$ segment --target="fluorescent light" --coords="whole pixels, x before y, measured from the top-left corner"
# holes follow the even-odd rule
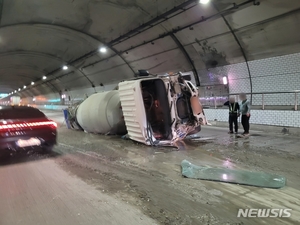
[[[210,2],[210,0],[200,0],[201,5],[202,4],[206,4]]]
[[[42,79],[44,80],[47,79],[46,75],[45,77],[44,75]]]
[[[63,70],[67,70],[68,68],[68,66],[63,66]]]
[[[99,51],[102,53],[106,53],[107,51],[108,50],[104,47],[101,47]]]
[[[223,84],[226,85],[228,84],[228,80],[226,76],[224,76],[223,79]]]
[[[36,83],[32,82],[31,81],[31,85],[34,85]]]

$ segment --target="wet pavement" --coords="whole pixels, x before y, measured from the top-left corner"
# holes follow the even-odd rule
[[[245,139],[229,135],[226,129],[206,127],[201,131],[201,140],[189,140],[182,145],[180,150],[169,148],[152,148],[131,141],[121,140],[116,136],[103,136],[74,132],[69,140],[63,135],[65,143],[60,145],[64,152],[69,152],[66,165],[72,164],[97,171],[100,178],[95,177],[91,183],[97,185],[118,197],[121,195],[123,199],[132,199],[131,203],[139,208],[144,209],[144,213],[163,224],[262,224],[266,223],[281,224],[295,224],[300,218],[300,193],[299,189],[300,185],[299,154],[296,154],[295,143],[300,141],[295,137],[267,135],[261,132],[254,132],[258,134]],[[276,190],[199,180],[186,179],[181,176],[181,162],[185,159],[199,166],[216,167],[274,173],[287,177],[287,186],[282,189]],[[245,219],[237,218],[237,212],[239,208],[293,208],[293,218],[251,218]],[[289,154],[287,146],[283,149],[278,147],[279,139],[286,142],[289,138],[292,148]],[[82,142],[69,144],[76,135],[82,137]],[[87,173],[82,173],[80,177],[84,179],[89,179]],[[74,150],[80,155],[80,160],[75,159]],[[122,187],[125,182],[130,182],[130,186]],[[267,144],[273,137],[275,144]],[[112,179],[113,181],[105,183],[105,179]]]
[[[161,147],[157,148],[148,147],[130,140],[123,140],[117,136],[104,136],[69,130],[64,126],[61,112],[50,112],[49,117],[59,122],[59,144],[55,149],[55,157],[41,157],[39,153],[28,156],[35,164],[32,168],[43,171],[43,175],[36,176],[35,172],[30,179],[34,182],[41,176],[47,177],[47,172],[44,168],[51,164],[50,168],[55,167],[58,175],[60,170],[64,171],[61,179],[75,179],[71,182],[83,182],[82,185],[94,193],[94,198],[99,191],[99,196],[105,195],[113,201],[117,201],[132,207],[133,213],[128,217],[142,217],[137,223],[132,219],[132,224],[149,224],[153,220],[157,224],[253,224],[300,224],[300,166],[299,137],[277,133],[258,131],[252,131],[248,138],[239,138],[234,135],[229,135],[226,128],[212,127],[204,127],[200,133],[200,139],[188,140],[181,144],[179,149]],[[287,177],[287,186],[281,189],[269,189],[216,182],[190,179],[182,177],[180,163],[185,159],[196,165],[201,166],[245,170],[278,174]],[[236,218],[239,208],[281,209],[286,208],[292,209],[292,216],[288,218]],[[85,198],[84,190],[75,189],[72,193],[79,198]],[[14,169],[9,171],[11,180],[17,179],[20,175],[13,176],[21,169]],[[114,222],[105,224],[117,224],[118,218],[127,214],[121,210],[120,214],[115,214],[116,218]],[[21,206],[26,206],[25,199],[20,199],[19,206],[14,210],[21,210]],[[55,192],[67,192],[66,186],[60,186]],[[72,202],[72,194],[66,198],[62,198],[61,201]],[[9,164],[21,166],[13,157]],[[1,212],[12,212],[13,208],[2,208]],[[25,198],[34,199],[34,192]],[[89,215],[88,211],[83,207],[84,214]],[[140,210],[145,218],[138,214]],[[1,166],[1,170],[6,171],[5,167]],[[21,191],[18,195],[26,194]],[[91,215],[97,212],[92,210]],[[34,213],[28,210],[27,214]],[[81,224],[76,221],[72,224]],[[66,222],[69,217],[65,216]],[[14,195],[9,196],[14,199]]]
[[[96,189],[92,186],[73,176],[68,173],[55,163],[55,157],[37,154],[32,154],[25,156],[15,156],[11,158],[10,163],[0,167],[0,178],[1,182],[0,189],[0,225],[15,225],[19,224],[26,225],[79,225],[112,224],[116,225],[123,224],[131,225],[134,224],[138,225],[142,219],[144,224],[153,225],[157,223],[144,215],[137,209]]]

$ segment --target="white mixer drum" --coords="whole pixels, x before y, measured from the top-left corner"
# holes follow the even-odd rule
[[[119,92],[117,91],[108,91],[110,92],[105,92],[93,94],[82,103],[80,105],[76,113],[76,117],[77,121],[81,127],[87,132],[92,133],[106,134],[108,133],[113,134],[117,134],[121,135],[127,133],[124,119],[120,101]]]

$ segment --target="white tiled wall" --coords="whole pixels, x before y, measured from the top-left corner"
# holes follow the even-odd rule
[[[250,67],[252,76],[253,88],[253,92],[282,92],[289,91],[300,90],[300,53],[296,53],[298,54],[294,54],[271,58],[265,59],[249,62]],[[295,94],[279,94],[277,95],[268,95],[264,96],[266,105],[295,105]],[[261,101],[258,102],[253,98],[253,104],[257,104]]]
[[[200,77],[201,85],[202,86],[219,84],[223,84],[223,78],[224,76],[228,76],[229,82],[230,93],[234,93],[249,92],[251,91],[250,87],[249,76],[247,68],[246,63],[241,63],[237,64],[229,65],[221,67],[213,68],[212,68],[208,70],[204,70],[198,71]]]
[[[251,61],[249,63],[250,73],[251,71],[253,93],[258,92],[282,92],[300,90],[300,53],[282,56],[259,60]],[[221,84],[223,76],[228,76],[229,80],[229,92],[232,93],[251,92],[249,74],[246,63],[240,63],[207,70],[199,71],[201,79],[201,85],[208,85]],[[274,95],[265,95],[264,97],[265,105],[295,105],[295,94],[276,94]],[[253,95],[253,105],[261,105],[262,99],[262,95]],[[298,97],[300,100],[300,93]]]
[[[289,91],[300,90],[300,53],[296,53],[298,54],[294,54],[259,60],[251,61],[250,60],[249,64],[252,80],[253,92],[282,92]],[[244,87],[245,83],[249,82],[249,78],[247,78],[248,72],[247,70],[240,69],[239,72],[235,71],[229,74],[229,79],[230,93],[237,93],[241,91],[240,86]],[[264,100],[266,105],[295,105],[295,94],[276,94],[274,95],[265,95]],[[253,95],[253,105],[260,105],[262,101],[262,97]],[[241,64],[231,65],[231,66],[241,68]]]
[[[300,111],[293,111],[271,110],[252,110],[251,112],[251,116],[250,123],[254,124],[269,125],[279,126],[286,127],[300,127]],[[205,114],[208,120],[211,121],[215,121],[215,120],[223,122],[227,122],[228,120],[228,109],[205,109]]]
[[[228,121],[228,116],[229,112],[228,109],[204,109],[205,115],[208,121],[219,121],[224,122]]]

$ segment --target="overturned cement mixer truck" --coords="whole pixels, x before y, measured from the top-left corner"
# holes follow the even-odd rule
[[[68,119],[73,129],[80,129],[89,133],[127,135],[128,138],[138,142],[153,146],[176,146],[176,142],[183,139],[187,136],[200,132],[201,126],[207,124],[203,108],[199,100],[198,91],[191,81],[185,80],[181,73],[172,75],[139,77],[132,80],[123,81],[119,83],[117,90],[93,94],[82,102],[68,108],[69,115]]]

